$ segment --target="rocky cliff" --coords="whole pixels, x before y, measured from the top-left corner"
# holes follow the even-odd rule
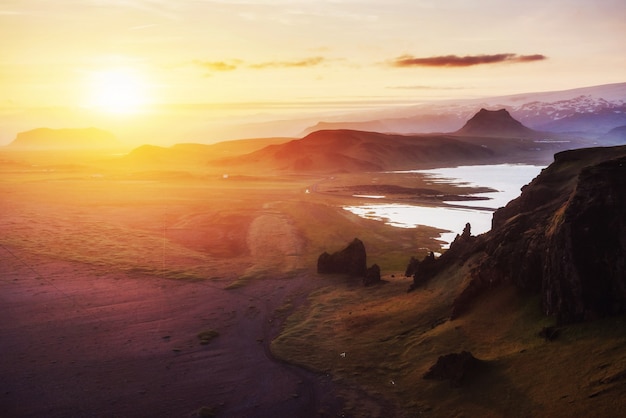
[[[452,317],[462,315],[471,305],[477,295],[502,282],[510,282],[527,291],[541,294],[542,308],[545,314],[556,316],[561,323],[573,322],[626,312],[626,146],[565,151],[557,154],[553,163],[528,185],[523,188],[521,196],[494,213],[491,232],[475,237],[465,232],[437,262],[433,272],[433,266],[429,266],[429,276],[437,274],[455,263],[463,263],[471,257],[476,264],[471,271],[471,282],[454,302]],[[414,288],[430,277],[414,276]]]

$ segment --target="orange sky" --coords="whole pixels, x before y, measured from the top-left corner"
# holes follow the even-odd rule
[[[306,100],[472,96],[567,88],[624,81],[626,66],[626,3],[620,0],[572,0],[511,2],[478,0],[470,1],[349,1],[276,0],[190,1],[132,0],[91,1],[61,0],[53,1],[20,0],[0,2],[2,100],[27,105],[72,105],[88,103],[93,73],[118,68],[134,72],[144,80],[146,101],[188,103],[244,101]],[[544,60],[497,59],[468,66],[397,65],[399,57],[427,58],[451,56],[462,57],[496,56],[509,53],[519,57],[544,55]]]
[[[80,107],[115,113],[136,113],[151,104],[218,103],[406,103],[435,98],[464,98],[572,88],[626,81],[626,2],[619,0],[528,0],[521,3],[497,0],[394,0],[368,1],[346,0],[54,0],[0,0],[0,106],[15,108],[49,106]]]

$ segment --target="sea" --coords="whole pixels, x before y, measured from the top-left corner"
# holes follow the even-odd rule
[[[417,228],[421,225],[431,226],[447,231],[440,235],[440,240],[444,242],[444,248],[448,247],[457,235],[461,233],[468,221],[471,225],[471,231],[474,236],[490,230],[493,212],[521,194],[521,188],[535,178],[545,166],[521,164],[498,164],[496,165],[462,166],[427,170],[418,170],[398,171],[394,173],[420,173],[430,178],[431,183],[451,183],[466,186],[493,188],[496,192],[478,193],[470,196],[483,198],[486,200],[475,200],[444,202],[445,206],[435,207],[412,204],[385,202],[374,202],[386,196],[360,196],[373,201],[362,205],[344,206],[344,209],[364,218],[377,220],[392,226],[402,228]]]

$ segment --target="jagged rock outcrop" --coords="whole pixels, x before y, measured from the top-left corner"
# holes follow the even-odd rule
[[[555,315],[560,323],[574,322],[596,317],[626,312],[626,146],[573,150],[557,154],[553,163],[528,185],[523,188],[521,196],[494,213],[491,231],[478,237],[473,243],[468,243],[450,262],[458,262],[473,256],[479,257],[476,267],[472,270],[470,283],[453,303],[452,318],[460,315],[471,307],[472,301],[487,289],[503,282],[510,282],[527,291],[541,294],[542,308],[545,314]]]
[[[358,277],[365,277],[367,272],[366,259],[366,251],[363,242],[356,237],[347,247],[340,251],[331,254],[324,252],[319,256],[317,264],[317,272],[321,274],[345,274]]]
[[[367,257],[365,247],[362,241],[356,237],[347,247],[340,251],[330,254],[326,252],[322,253],[318,258],[317,267],[318,274],[344,274],[355,277],[361,277],[364,286],[371,286],[382,282],[380,267],[375,263],[371,267],[367,268],[366,259]]]
[[[432,251],[421,261],[412,256],[405,272],[406,277],[413,276],[413,282],[408,290],[411,291],[422,285],[448,267],[456,263],[463,262],[474,247],[476,241],[476,237],[471,235],[471,225],[467,223],[462,233],[456,236],[449,249],[440,257],[437,259]]]
[[[365,286],[369,286],[377,284],[381,282],[381,275],[380,268],[377,264],[373,264],[371,267],[367,268],[366,274],[364,278],[363,279],[363,285]]]
[[[423,376],[424,379],[437,380],[449,380],[452,387],[460,387],[467,378],[479,368],[481,361],[477,359],[468,351],[463,351],[460,353],[453,353],[445,355],[439,357],[437,361]]]

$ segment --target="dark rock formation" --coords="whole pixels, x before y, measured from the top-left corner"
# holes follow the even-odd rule
[[[460,387],[466,379],[474,373],[479,368],[481,361],[475,358],[470,352],[463,351],[460,353],[453,353],[445,355],[439,357],[437,361],[423,376],[424,379],[437,380],[449,380],[452,387]]]
[[[413,282],[408,291],[414,290],[445,269],[456,263],[464,262],[467,256],[476,243],[476,237],[471,235],[471,225],[467,223],[461,235],[457,235],[455,239],[451,244],[449,249],[439,258],[435,258],[434,253],[430,252],[421,262],[414,257],[411,257],[404,276],[413,276]]]
[[[363,242],[356,237],[347,247],[340,251],[332,254],[325,252],[319,256],[317,264],[317,272],[321,274],[346,274],[352,276],[365,277],[367,269],[366,264],[366,251]]]
[[[547,327],[543,327],[539,333],[538,334],[539,336],[543,338],[547,341],[551,341],[556,339],[560,333],[558,327],[549,326]]]
[[[550,229],[546,231],[547,245],[543,272],[542,299],[544,310],[549,314],[555,314],[564,321],[574,321],[626,312],[626,157],[616,159],[584,168],[579,175],[577,184],[566,205],[555,216]]]
[[[466,259],[474,255],[482,256],[476,267],[472,270],[470,283],[454,302],[452,318],[469,309],[474,298],[489,288],[504,282],[512,283],[528,292],[540,293],[544,313],[556,316],[560,324],[626,312],[626,146],[620,147],[580,149],[556,154],[554,162],[531,183],[523,188],[521,196],[494,213],[491,231],[461,245],[452,245],[449,252],[455,251],[448,263]],[[447,253],[436,261],[441,263]]]
[[[371,267],[367,268],[366,274],[364,278],[363,279],[363,284],[364,286],[368,286],[380,283],[381,281],[380,268],[377,264],[373,264]]]
[[[409,290],[412,290],[426,283],[430,278],[434,277],[439,270],[437,261],[433,252],[429,252],[429,254],[421,261],[412,256],[405,272],[406,277],[413,276],[413,282]]]

